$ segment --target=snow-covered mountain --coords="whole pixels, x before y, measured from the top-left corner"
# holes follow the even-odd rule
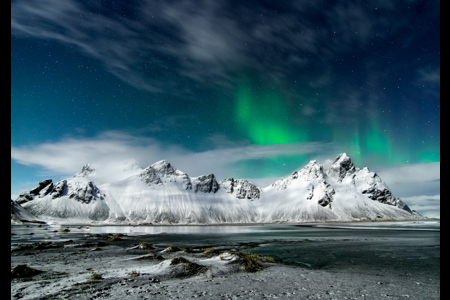
[[[11,224],[21,224],[24,222],[41,223],[45,223],[44,221],[40,220],[25,209],[19,204],[11,199]]]
[[[368,168],[356,168],[350,158],[344,153],[338,156],[330,167],[326,169],[316,161],[312,161],[303,168],[265,188],[260,188],[244,179],[229,178],[218,182],[214,174],[192,177],[177,169],[167,161],[159,161],[136,174],[121,181],[104,184],[97,187],[91,179],[94,169],[89,165],[84,166],[82,171],[72,177],[54,184],[50,179],[42,181],[33,189],[20,195],[16,201],[33,214],[43,219],[71,222],[80,222],[101,221],[114,223],[193,224],[226,223],[255,223],[368,220],[396,220],[420,218],[421,216],[412,210],[401,200],[393,196],[387,186],[376,173],[370,172]]]
[[[109,216],[109,208],[105,201],[104,197],[96,185],[90,180],[89,175],[94,171],[88,164],[83,167],[81,171],[70,178],[53,183],[51,179],[47,179],[42,181],[34,188],[28,192],[21,193],[15,201],[20,204],[32,214],[43,219],[75,219],[79,221],[106,220]]]
[[[328,169],[324,169],[322,165],[315,161],[311,161],[307,166],[284,179],[279,180],[263,190],[264,197],[261,198],[259,208],[264,221],[277,220],[285,222],[294,222],[298,220],[315,221],[334,221],[404,219],[419,217],[417,213],[412,211],[403,201],[394,197],[387,186],[376,173],[370,172],[368,168],[357,169],[349,157],[344,153],[337,156],[334,162]]]

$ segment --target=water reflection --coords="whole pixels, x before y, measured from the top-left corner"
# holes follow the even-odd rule
[[[138,235],[147,234],[245,234],[254,232],[263,233],[261,232],[286,231],[293,231],[298,230],[291,226],[285,225],[274,226],[267,225],[265,226],[261,225],[241,226],[225,225],[227,226],[219,225],[197,225],[199,226],[191,225],[187,226],[169,225],[165,226],[161,224],[156,226],[91,226],[91,233],[105,234],[108,233],[117,233]]]
[[[403,222],[371,222],[349,223],[318,223],[300,224],[294,226],[305,227],[329,228],[352,229],[360,229],[397,230],[421,230],[440,231],[440,221],[407,221]]]

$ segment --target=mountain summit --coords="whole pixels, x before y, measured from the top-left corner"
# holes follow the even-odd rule
[[[387,186],[376,173],[370,172],[368,168],[358,169],[346,154],[342,153],[337,156],[332,165],[326,168],[316,161],[311,161],[303,168],[282,179],[264,188],[258,187],[244,179],[229,178],[218,182],[214,174],[191,177],[164,160],[158,161],[137,174],[120,181],[97,186],[89,178],[94,169],[88,164],[83,167],[81,172],[72,177],[54,184],[50,179],[42,181],[33,189],[20,195],[15,201],[41,219],[45,219],[66,222],[89,222],[126,223],[181,224],[241,223],[256,223],[375,220],[398,220],[415,219],[421,217],[398,198],[394,197]]]

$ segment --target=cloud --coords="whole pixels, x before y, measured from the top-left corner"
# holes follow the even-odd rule
[[[436,98],[436,99],[440,99],[440,66],[435,67],[429,67],[421,68],[416,71],[416,78],[415,82],[422,90],[426,95],[428,97],[432,96]]]
[[[84,54],[101,62],[107,70],[130,85],[153,92],[171,91],[180,95],[190,94],[192,82],[227,87],[233,84],[237,73],[246,69],[252,69],[276,81],[289,80],[299,72],[294,67],[307,67],[316,71],[309,73],[308,80],[322,84],[328,80],[328,66],[337,57],[341,57],[343,52],[353,51],[355,42],[362,47],[374,34],[380,38],[384,36],[387,28],[391,27],[390,19],[395,11],[394,5],[379,3],[378,7],[383,13],[375,14],[372,5],[368,6],[355,3],[324,6],[301,1],[279,7],[262,3],[256,5],[227,1],[219,3],[212,1],[145,1],[129,3],[118,8],[107,2],[82,2],[70,0],[62,1],[47,0],[37,1],[19,0],[11,3],[11,36],[30,37],[57,41],[79,50]],[[317,26],[317,18],[325,19],[321,26]],[[396,25],[405,18],[396,17]]]
[[[439,217],[440,213],[440,162],[435,162],[433,163],[425,163],[406,165],[384,168],[377,172],[390,189],[395,196],[400,198],[411,208],[428,217]]]
[[[69,137],[53,143],[45,143],[34,145],[11,148],[11,158],[23,165],[34,165],[42,167],[43,169],[59,175],[69,176],[74,174],[79,171],[84,164],[89,163],[93,165],[97,170],[97,174],[106,181],[123,179],[122,171],[126,166],[122,163],[133,159],[140,164],[159,161],[163,157],[177,156],[183,153],[190,154],[186,149],[173,145],[161,143],[153,138],[137,137],[118,131],[106,131],[93,138],[77,138]]]
[[[420,69],[417,71],[418,75],[417,82],[425,84],[429,84],[436,85],[440,86],[440,67],[430,69],[430,68],[423,69],[425,68]]]
[[[227,148],[225,138],[219,136],[214,138],[221,147],[202,152],[193,152],[180,146],[162,142],[153,138],[135,136],[119,131],[106,131],[93,138],[76,138],[72,137],[64,138],[57,142],[17,147],[11,147],[11,158],[19,164],[39,166],[50,173],[62,176],[70,176],[78,172],[84,164],[89,163],[96,169],[96,174],[99,180],[98,184],[122,179],[130,173],[123,171],[135,163],[144,168],[160,160],[167,160],[183,171],[194,177],[200,175],[214,173],[219,180],[229,177],[228,167],[236,161],[266,158],[279,155],[310,153],[321,153],[329,148],[329,144],[319,143],[300,143],[262,146],[250,145],[241,145],[229,143]]]
[[[410,183],[431,182],[440,181],[440,162],[435,162],[433,163],[423,163],[403,165],[391,167],[384,168],[377,173],[387,182],[394,184]]]
[[[164,45],[156,40],[162,41],[167,34],[155,29],[160,25],[158,21],[148,23],[143,19],[133,19],[97,4],[82,4],[76,1],[59,1],[45,0],[33,3],[24,0],[11,3],[11,34],[20,37],[32,37],[57,41],[70,46],[74,46],[84,54],[101,62],[109,72],[131,85],[154,92],[162,91],[162,87],[171,84],[170,79],[165,77],[164,82],[153,79],[168,69],[168,60],[169,56],[164,49]],[[172,43],[172,48],[179,45]],[[149,43],[148,38],[155,39]],[[139,10],[139,6],[134,9]],[[156,17],[160,13],[155,13]]]
[[[401,199],[406,202],[411,209],[415,210],[425,216],[433,218],[440,218],[440,195],[421,195],[419,196],[405,197]]]

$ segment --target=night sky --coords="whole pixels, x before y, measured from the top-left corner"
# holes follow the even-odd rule
[[[345,151],[358,167],[367,167],[379,173],[394,193],[420,212],[438,217],[440,198],[440,1],[389,0],[295,1],[63,1],[51,0],[31,1],[11,1],[11,198],[35,186],[40,179],[51,178],[55,181],[73,175],[87,162],[98,170],[99,181],[118,180],[134,165],[144,168],[160,159],[166,159],[191,176],[213,173],[221,180],[230,177],[250,179],[263,187],[303,166],[313,159],[326,164]]]

